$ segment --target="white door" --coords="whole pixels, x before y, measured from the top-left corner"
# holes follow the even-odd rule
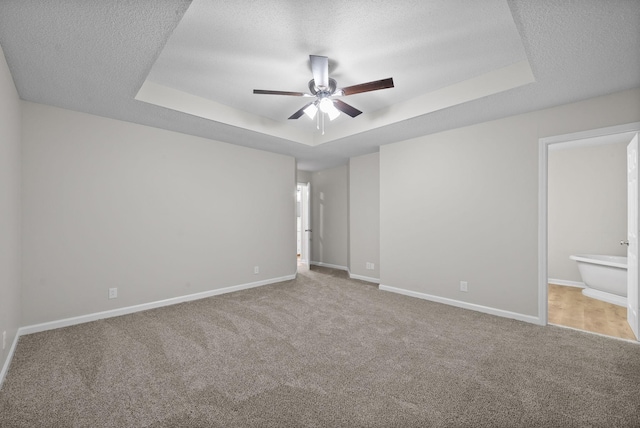
[[[306,264],[309,264],[311,258],[310,253],[311,226],[310,217],[310,183],[306,183],[306,185],[302,185],[301,194],[301,218],[302,244],[301,261]]]
[[[638,216],[639,193],[638,178],[638,165],[639,161],[638,140],[638,132],[634,137],[627,147],[628,185],[628,231],[627,229],[628,249],[627,253],[628,257],[627,294],[628,299],[627,312],[627,319],[637,339],[639,338],[640,326],[638,309],[640,296],[638,290],[639,286],[638,279],[638,235],[639,231]]]

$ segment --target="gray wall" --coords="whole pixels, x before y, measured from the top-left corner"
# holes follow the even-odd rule
[[[311,188],[311,202],[312,226],[311,259],[312,263],[331,265],[346,269],[348,265],[348,167],[344,165],[339,167],[312,173]]]
[[[5,59],[4,54],[0,46],[0,341],[2,332],[7,332],[5,349],[0,348],[0,369],[2,369],[7,361],[8,354],[20,324],[20,166],[21,117],[20,106],[20,101]]]
[[[296,175],[296,182],[299,183],[308,183],[311,181],[312,173],[307,171],[297,170]]]
[[[24,102],[23,107],[23,325],[29,325],[222,288],[292,275],[296,272],[295,247],[295,159],[289,157],[125,122]],[[118,287],[119,298],[107,299],[109,287]],[[254,275],[253,266],[260,266],[260,274]]]
[[[538,316],[538,148],[539,138],[640,121],[640,90],[636,89],[580,102],[453,130],[381,147],[380,155],[381,209],[380,214],[381,284],[428,295],[460,301],[533,317]],[[468,281],[469,292],[459,292],[460,280]]]
[[[380,246],[380,183],[379,152],[367,155],[351,158],[349,164],[349,268],[351,274],[372,279],[379,279]],[[366,262],[374,263],[375,269],[366,269]]]
[[[627,237],[627,211],[626,142],[590,147],[554,150],[550,149],[548,159],[548,270],[549,278],[559,280],[581,282],[581,278],[575,261],[568,259],[571,254],[589,253],[594,254],[626,255],[626,248],[618,243]]]

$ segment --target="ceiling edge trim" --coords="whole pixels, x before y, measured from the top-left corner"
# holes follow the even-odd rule
[[[272,120],[235,109],[208,99],[146,80],[134,98],[139,101],[148,103],[229,125],[262,133],[307,145],[314,145],[313,135],[286,127],[286,123],[280,123]]]
[[[323,136],[314,132],[310,133],[291,128],[287,124],[232,108],[214,101],[146,80],[134,98],[137,100],[218,122],[303,144],[309,146],[315,146],[434,112],[443,109],[535,82],[533,74],[527,60],[523,60],[478,76],[376,111],[363,114],[339,127],[331,128]]]
[[[528,60],[523,60],[504,67],[500,68],[470,79],[416,97],[373,112],[362,114],[352,122],[345,125],[329,134],[318,138],[320,144],[370,130],[431,113],[450,107],[529,84],[535,82]]]

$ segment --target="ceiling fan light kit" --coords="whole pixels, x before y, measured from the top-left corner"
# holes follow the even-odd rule
[[[314,119],[318,110],[317,106],[316,106],[314,102],[306,107],[305,107],[303,111],[310,119]]]
[[[324,113],[328,116],[330,121],[336,119],[342,112],[353,118],[361,114],[361,111],[343,101],[330,98],[344,96],[394,87],[393,79],[389,78],[337,89],[337,81],[329,77],[328,66],[328,57],[314,55],[310,55],[310,64],[313,77],[308,84],[310,94],[300,92],[265,90],[254,89],[253,94],[278,95],[309,97],[317,97],[314,101],[307,104],[291,115],[288,119],[297,119],[304,114],[312,119],[317,118],[317,127],[324,135]],[[318,110],[322,113],[317,115]]]

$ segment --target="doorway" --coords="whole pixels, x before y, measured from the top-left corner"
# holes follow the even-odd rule
[[[297,183],[296,218],[297,256],[298,270],[303,269],[308,269],[311,257],[310,254],[311,229],[310,216],[310,183]]]
[[[626,146],[640,128],[640,123],[623,125],[541,139],[539,147],[539,274],[539,311],[541,324],[550,323],[612,336],[636,340],[633,332],[626,321],[627,308],[621,307],[584,296],[579,287],[585,285],[576,278],[562,279],[562,270],[558,266],[564,264],[564,268],[569,267],[577,272],[574,261],[564,260],[566,255],[559,250],[557,234],[560,221],[556,218],[566,216],[565,222],[580,221],[585,215],[571,217],[570,213],[558,214],[557,203],[560,192],[550,186],[555,184],[558,165],[571,165],[556,162],[562,156],[552,157],[553,162],[550,167],[550,151],[556,156],[561,149],[565,159],[570,159],[572,148],[577,153],[595,155],[600,146],[615,144],[616,162],[620,163],[620,173],[625,175],[615,179],[620,187],[626,187]],[[615,245],[626,238],[626,211],[623,218],[614,220],[620,231],[606,234],[606,239],[613,241],[605,251],[624,252],[625,250],[611,246],[616,239]],[[621,197],[626,200],[627,188],[615,190],[623,193]],[[588,244],[581,242],[572,251],[576,248],[589,248]],[[577,192],[590,193],[589,189],[578,189]],[[550,206],[554,208],[553,215],[550,219]],[[563,230],[561,236],[571,235]],[[572,191],[570,187],[562,192]],[[550,228],[554,234],[550,237]],[[595,249],[602,248],[596,244]],[[618,217],[622,216],[618,209]],[[638,284],[634,284],[637,291]]]

